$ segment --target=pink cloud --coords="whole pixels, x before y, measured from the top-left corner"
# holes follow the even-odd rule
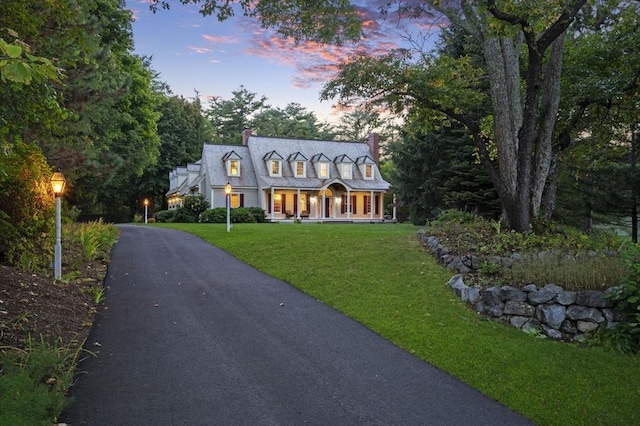
[[[414,20],[397,10],[390,10],[383,16],[379,9],[388,5],[388,0],[364,1],[364,5],[356,6],[356,11],[362,20],[363,38],[354,44],[346,43],[342,46],[326,45],[311,41],[304,41],[297,44],[291,39],[285,39],[276,35],[274,31],[260,28],[257,21],[243,21],[243,29],[253,29],[248,45],[243,51],[247,54],[263,58],[275,63],[291,67],[296,70],[292,83],[293,87],[308,88],[328,81],[337,73],[339,63],[347,61],[349,57],[355,54],[383,55],[394,49],[407,48],[407,40],[410,36],[418,39],[434,34],[443,25],[441,19],[424,17]],[[422,3],[417,0],[406,0],[410,2]]]
[[[203,38],[209,42],[216,44],[233,44],[241,42],[235,37],[229,36],[220,36],[205,34],[203,34],[202,37]]]

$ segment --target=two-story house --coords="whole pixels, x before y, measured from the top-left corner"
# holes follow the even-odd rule
[[[268,220],[275,221],[301,219],[319,221],[384,221],[384,193],[389,189],[389,183],[382,179],[378,166],[379,154],[378,135],[372,134],[369,138],[369,143],[311,140],[253,136],[250,130],[244,130],[242,145],[204,145],[202,158],[196,163],[178,167],[170,173],[170,189],[167,194],[170,209],[180,206],[185,196],[202,194],[209,202],[211,207],[226,207],[225,185],[229,183],[232,188],[230,199],[231,207],[260,207],[265,210]]]

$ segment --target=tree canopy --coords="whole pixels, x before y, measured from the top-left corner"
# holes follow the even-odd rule
[[[362,26],[361,19],[355,7],[347,0],[320,0],[314,1],[294,0],[180,0],[184,4],[195,4],[200,6],[200,13],[205,16],[214,15],[220,22],[232,17],[237,13],[241,13],[245,16],[258,18],[263,28],[274,28],[282,37],[290,37],[297,41],[306,40],[314,40],[328,43],[341,44],[345,42],[359,39],[362,33]],[[150,0],[150,7],[154,11],[161,9],[170,9],[171,3],[165,0]]]

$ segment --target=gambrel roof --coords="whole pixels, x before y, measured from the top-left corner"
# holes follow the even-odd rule
[[[335,181],[340,175],[337,168],[337,163],[344,162],[354,163],[352,158],[367,157],[371,155],[368,144],[359,142],[321,141],[315,140],[252,136],[248,138],[247,146],[254,165],[256,178],[261,188],[267,188],[271,187],[308,189],[325,187]],[[286,156],[294,154],[310,158],[312,163],[324,161],[329,163],[331,176],[327,179],[317,177],[315,167],[307,167],[307,178],[295,177],[295,172],[290,164],[282,163],[282,177],[273,177],[269,175],[265,161],[255,161],[255,159],[262,159],[274,153]],[[340,179],[341,183],[354,190],[386,191],[391,185],[383,179],[376,166],[373,180],[365,180],[357,167],[354,167],[352,179]],[[341,160],[336,162],[332,161],[331,158]]]

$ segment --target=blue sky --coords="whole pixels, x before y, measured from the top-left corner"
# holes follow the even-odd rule
[[[269,30],[261,29],[257,20],[236,16],[222,23],[212,16],[204,17],[199,14],[197,6],[174,4],[170,10],[160,10],[154,15],[149,9],[147,0],[127,0],[127,6],[134,16],[133,31],[136,53],[152,57],[152,68],[161,74],[159,79],[169,84],[174,94],[193,98],[197,89],[206,107],[208,98],[215,96],[230,100],[232,92],[242,85],[248,90],[267,97],[270,105],[281,108],[292,102],[299,103],[316,114],[321,121],[334,121],[339,111],[332,109],[332,102],[318,100],[321,87],[335,73],[337,65],[351,53],[362,50],[373,53],[382,53],[396,47],[407,46],[404,37],[409,30],[416,36],[419,32],[430,34],[429,41],[435,40],[435,31],[439,22],[418,26],[391,15],[384,21],[377,11],[377,1],[363,2],[359,10],[364,19],[366,39],[358,43],[341,48],[308,42],[296,46],[291,40],[282,39]]]

